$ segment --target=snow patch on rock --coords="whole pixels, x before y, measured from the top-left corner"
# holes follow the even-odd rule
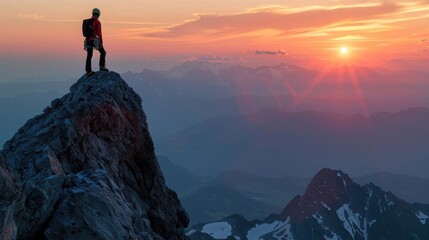
[[[285,221],[281,222],[279,221],[275,221],[271,223],[258,224],[247,232],[247,239],[250,240],[257,240],[262,239],[262,237],[268,234],[269,234],[274,238],[272,239],[283,240],[294,240],[293,236],[291,232],[290,218],[288,217]]]
[[[368,225],[371,226],[373,222],[372,221],[369,225],[366,218],[362,219],[359,213],[354,213],[349,204],[345,204],[339,208],[336,212],[338,217],[343,223],[344,228],[348,231],[353,239],[354,239],[356,235],[361,236],[365,239],[369,238],[368,237],[368,230],[367,232]]]
[[[322,201],[323,202],[321,202],[324,207],[329,211],[331,211],[331,209],[327,204]]]
[[[426,224],[427,219],[429,219],[429,217],[420,211],[417,213],[416,212],[416,217],[419,219],[422,224]]]
[[[204,225],[201,231],[201,232],[209,234],[212,237],[216,239],[225,239],[232,235],[232,226],[227,222],[213,222],[215,223],[211,223]]]

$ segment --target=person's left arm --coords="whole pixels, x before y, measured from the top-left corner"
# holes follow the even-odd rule
[[[95,25],[96,25],[94,30],[96,35],[97,35],[100,40],[100,43],[103,43],[102,32],[101,22],[98,20],[97,19]]]

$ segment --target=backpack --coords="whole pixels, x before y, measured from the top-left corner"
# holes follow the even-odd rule
[[[83,21],[82,28],[83,36],[87,38],[92,37],[94,33],[93,25],[94,19],[90,18],[91,19],[84,19]]]

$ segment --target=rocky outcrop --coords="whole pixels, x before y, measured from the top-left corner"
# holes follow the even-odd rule
[[[0,159],[0,186],[2,190],[0,197],[0,235],[2,239],[187,239],[183,232],[189,220],[175,193],[166,187],[154,151],[153,143],[149,133],[145,114],[142,109],[141,99],[115,72],[99,73],[90,78],[83,77],[70,88],[70,93],[60,99],[56,99],[45,109],[44,113],[28,121],[4,147],[1,153],[5,159]]]

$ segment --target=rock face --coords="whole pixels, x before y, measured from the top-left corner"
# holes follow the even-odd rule
[[[0,154],[0,187],[1,191],[0,198],[0,239],[12,239],[16,234],[16,224],[14,218],[14,207],[15,203],[19,196],[20,186],[18,186],[16,177],[9,171],[7,164],[3,157]]]
[[[2,149],[0,161],[0,185],[2,192],[0,196],[0,238],[5,240],[16,239],[164,239],[172,240],[188,239],[183,232],[189,220],[175,193],[166,187],[154,152],[154,148],[144,113],[141,106],[141,98],[114,72],[99,72],[90,78],[83,77],[70,88],[70,93],[60,99],[56,99],[45,109],[44,113],[28,121]]]
[[[340,171],[328,169],[322,169],[312,180],[304,194],[293,199],[278,216],[273,215],[263,220],[248,221],[239,216],[234,215],[218,222],[195,225],[188,233],[192,240],[235,239],[249,240],[270,239],[295,240],[317,240],[321,239],[342,240],[361,240],[396,239],[400,240],[417,239],[429,239],[429,205],[415,204],[410,204],[396,197],[392,193],[383,191],[373,184],[361,186],[353,182],[348,175]]]

